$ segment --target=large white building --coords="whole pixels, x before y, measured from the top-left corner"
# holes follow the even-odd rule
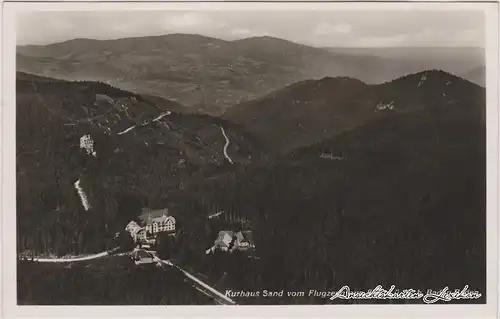
[[[168,215],[168,209],[156,210],[143,209],[143,213],[138,217],[142,222],[143,227],[133,220],[126,226],[125,230],[130,233],[135,242],[153,244],[158,234],[162,233],[175,234],[176,228],[176,222],[175,217]]]
[[[176,228],[176,221],[174,217],[172,216],[162,215],[162,216],[154,218],[150,218],[148,222],[145,227],[147,232],[154,234],[152,235],[162,232],[175,232]]]
[[[80,139],[80,148],[85,149],[86,153],[95,157],[96,155],[96,153],[94,149],[94,142],[89,133],[88,135],[83,135]]]

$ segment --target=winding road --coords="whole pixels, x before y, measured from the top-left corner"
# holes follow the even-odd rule
[[[153,122],[157,122],[158,121],[164,117],[169,115],[172,113],[169,111],[166,112],[161,114],[157,117],[154,120],[153,118]]]
[[[183,269],[175,265],[173,266],[175,267],[181,271],[186,277],[192,280],[195,284],[195,288],[199,290],[205,294],[211,297],[220,304],[230,305],[234,305],[237,304],[233,300],[210,286],[206,284],[196,277]]]
[[[106,251],[100,253],[83,257],[67,258],[35,258],[32,260],[36,262],[53,263],[60,263],[73,262],[90,260],[104,257],[110,255],[108,251]]]
[[[148,121],[142,123],[143,126],[148,124],[151,122],[157,122],[162,119],[162,118],[171,114],[170,110],[161,114],[149,122],[146,122]],[[122,135],[129,132],[137,127],[137,125],[134,125],[116,134],[118,135]],[[129,118],[131,117],[128,114]]]
[[[80,179],[78,179],[74,184],[75,189],[76,189],[79,196],[81,200],[82,205],[87,212],[91,207],[90,202],[89,204],[88,198],[86,194],[80,185]]]
[[[225,131],[223,127],[219,126],[224,137],[226,141],[225,145],[224,146],[223,151],[224,155],[228,161],[232,164],[233,164],[233,162],[231,158],[229,156],[227,152],[227,149],[230,143],[228,136],[227,136]]]
[[[154,255],[154,262],[159,262],[170,267],[174,267],[180,271],[189,279],[194,282],[193,287],[197,290],[214,299],[217,303],[225,305],[236,305],[235,301],[213,288],[185,270],[167,260],[163,260]],[[106,251],[96,254],[83,257],[67,258],[35,258],[32,260],[36,262],[49,263],[63,263],[83,261],[101,258],[103,257],[115,255],[123,255],[127,253],[117,254],[113,254],[113,250],[111,251]]]
[[[125,130],[118,133],[117,134],[117,135],[121,135],[126,133],[132,130],[133,129],[135,129],[135,125],[132,126],[126,129]]]
[[[178,266],[167,260],[163,260],[155,256],[154,261],[159,262],[168,266],[174,267],[180,271],[188,278],[194,282],[193,288],[194,286],[197,290],[214,299],[217,303],[225,305],[235,305],[236,303],[235,301],[213,288],[185,270]]]

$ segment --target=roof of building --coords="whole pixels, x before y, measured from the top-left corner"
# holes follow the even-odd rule
[[[131,232],[131,233],[135,233],[139,232],[141,228],[135,221],[130,221],[125,228],[125,230]]]
[[[140,258],[152,258],[152,255],[149,253],[143,250],[140,250],[137,252],[137,256]]]
[[[152,217],[151,222],[165,222],[169,220],[171,220],[174,224],[175,222],[175,218],[172,216],[163,215],[160,217],[153,218]]]
[[[156,218],[161,217],[164,215],[169,215],[168,208],[158,209],[142,208],[141,213],[139,216],[139,218],[142,222],[147,223],[149,218],[153,218],[152,219]]]
[[[223,238],[223,236],[227,235],[231,237],[232,239],[233,233],[234,235],[233,231],[225,230],[221,230],[220,232],[219,230],[218,236],[219,238]]]
[[[143,249],[134,249],[133,253],[132,254],[133,258],[142,258],[140,259],[147,258],[153,258],[153,255],[145,250]]]
[[[254,245],[252,231],[243,231],[235,232],[227,230],[221,230],[223,231],[219,231],[218,238],[216,239],[216,243],[220,245],[229,245],[232,240],[235,235],[236,239],[240,242],[247,242],[252,245]]]
[[[233,232],[231,231],[220,231],[216,240],[216,244],[221,245],[227,246],[228,245],[231,243],[233,236]]]
[[[236,236],[235,234],[237,240],[241,242],[245,240],[245,239],[244,235],[240,232],[238,232],[237,234],[236,232]]]
[[[246,240],[247,241],[251,244],[253,245],[254,243],[253,234],[251,230],[246,230],[248,231],[242,231],[243,234]]]

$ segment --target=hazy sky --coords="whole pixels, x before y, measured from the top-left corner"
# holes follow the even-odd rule
[[[484,46],[484,16],[482,11],[370,11],[262,12],[224,12],[220,11],[190,12],[185,11],[125,12],[99,12],[65,11],[42,12],[21,13],[17,18],[17,40],[19,45],[28,44],[44,44],[63,41],[74,38],[108,39],[139,36],[158,35],[172,33],[193,33],[225,39],[235,39],[256,36],[268,35],[315,46],[350,47],[406,47],[410,46],[431,47]]]

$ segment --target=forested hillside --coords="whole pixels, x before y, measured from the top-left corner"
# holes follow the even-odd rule
[[[20,305],[131,305],[200,305],[213,304],[211,299],[193,289],[188,283],[184,282],[184,276],[175,269],[159,269],[152,264],[137,268],[128,257],[110,257],[102,260],[94,261],[90,263],[77,263],[64,265],[58,264],[42,264],[25,261],[19,262],[17,269],[19,274],[17,294]],[[173,285],[177,289],[172,289]]]
[[[240,124],[250,132],[266,141],[271,149],[279,153],[286,153],[298,147],[307,146],[384,117],[395,112],[405,112],[428,107],[460,102],[475,102],[484,94],[484,89],[464,79],[440,70],[429,70],[403,76],[379,85],[369,85],[355,79],[341,77],[302,81],[273,92],[265,97],[237,105],[228,110],[223,117]]]
[[[485,292],[486,160],[485,92],[467,90],[461,100],[454,99],[447,103],[432,103],[424,107],[390,114],[373,122],[312,146],[295,150],[275,161],[274,165],[237,173],[231,183],[232,177],[211,186],[223,192],[225,204],[253,220],[260,270],[238,277],[260,282],[262,286],[273,289],[306,290],[310,289],[327,290],[345,285],[365,291],[379,284],[388,287],[393,284],[400,288],[428,289],[448,286],[462,288],[466,285]],[[438,82],[428,88],[435,89]]]
[[[174,199],[176,193],[182,196],[186,180],[204,179],[205,175],[235,165],[244,165],[259,160],[263,154],[260,142],[235,125],[209,116],[180,114],[173,111],[178,105],[172,102],[153,103],[137,95],[114,88],[103,83],[52,81],[20,73],[17,83],[17,184],[18,250],[35,249],[39,252],[59,254],[101,250],[117,231],[123,230],[126,222],[140,213],[141,206],[160,207],[176,206]],[[86,210],[75,187],[77,180],[92,209]],[[87,135],[92,142],[92,150],[82,148],[80,138]],[[225,133],[228,139],[227,158],[224,152],[226,142]]]
[[[401,78],[383,85],[364,88],[348,104],[380,115],[326,139],[318,139],[310,145],[276,156],[269,156],[267,140],[255,138],[238,125],[208,116],[183,114],[170,111],[167,104],[154,104],[135,95],[100,84],[88,83],[63,83],[18,79],[17,153],[18,249],[57,254],[95,252],[116,244],[111,237],[140,212],[141,207],[168,207],[177,220],[180,233],[172,244],[176,247],[168,254],[174,261],[205,273],[223,289],[316,290],[326,291],[346,285],[357,290],[373,289],[377,285],[422,289],[462,288],[466,285],[483,293],[483,298],[472,302],[485,302],[486,196],[485,168],[486,162],[485,90],[469,82],[440,71],[427,71]],[[205,254],[220,230],[251,227],[257,249],[251,259],[243,254]],[[244,299],[242,303],[326,303],[326,298]],[[77,180],[92,208],[85,209],[74,185]],[[87,134],[93,139],[93,149],[81,148],[80,137]],[[212,220],[208,216],[218,212],[222,215]]]

